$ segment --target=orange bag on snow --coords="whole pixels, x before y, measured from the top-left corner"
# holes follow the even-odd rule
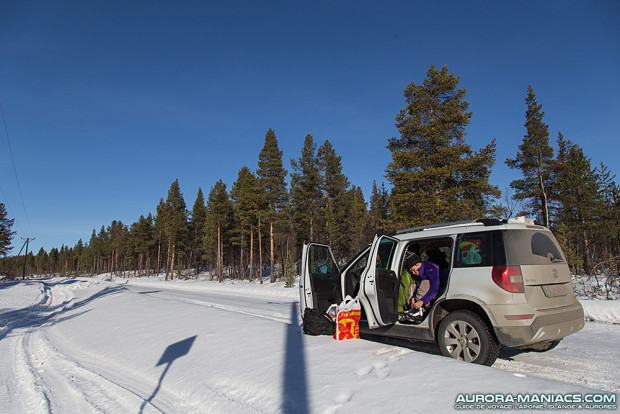
[[[343,302],[338,306],[338,312],[336,318],[336,327],[334,335],[334,339],[339,340],[343,340],[359,338],[359,322],[361,315],[361,308],[358,298],[354,299],[349,296],[347,296]]]

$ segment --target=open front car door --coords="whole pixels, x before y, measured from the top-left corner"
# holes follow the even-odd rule
[[[341,275],[330,248],[328,245],[311,242],[305,242],[302,251],[301,276],[299,285],[300,291],[300,311],[303,318],[305,307],[314,308],[321,312],[326,312],[327,308],[332,304],[339,304],[343,301],[341,287]]]
[[[381,236],[376,235],[373,241],[370,252],[371,256],[367,266],[362,275],[362,292],[360,296],[360,301],[365,309],[369,327],[373,328],[393,324],[398,320],[398,300],[399,280],[396,272],[398,265],[396,258],[398,240],[385,235]]]

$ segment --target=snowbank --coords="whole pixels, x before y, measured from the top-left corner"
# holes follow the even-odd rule
[[[620,300],[613,300],[585,299],[579,298],[580,302],[584,309],[585,317],[586,321],[607,323],[616,324],[620,324]]]

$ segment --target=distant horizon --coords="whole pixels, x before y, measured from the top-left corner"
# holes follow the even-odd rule
[[[531,84],[545,114],[553,149],[559,132],[582,148],[594,167],[604,162],[614,174],[620,173],[616,156],[620,151],[615,121],[620,116],[620,55],[615,52],[620,36],[620,4],[616,2],[552,1],[542,3],[463,3],[419,4],[401,1],[381,5],[373,2],[304,4],[240,1],[233,4],[160,4],[110,1],[93,7],[75,0],[56,3],[5,2],[0,8],[0,99],[7,126],[2,132],[0,201],[6,204],[9,217],[16,219],[12,256],[20,250],[22,237],[36,238],[28,250],[74,247],[80,238],[86,244],[93,232],[117,219],[128,225],[151,213],[176,178],[190,210],[200,186],[205,194],[220,179],[230,188],[243,164],[255,172],[267,129],[274,129],[283,155],[283,166],[290,172],[290,159],[299,157],[305,135],[310,133],[319,146],[328,138],[342,160],[343,172],[352,184],[361,188],[368,203],[373,180],[390,188],[384,171],[392,156],[386,148],[388,137],[399,136],[394,124],[396,113],[405,106],[403,91],[410,82],[421,83],[431,63],[459,76],[473,115],[464,140],[476,151],[497,137],[496,161],[490,181],[503,192],[521,174],[504,165],[505,158],[514,157],[524,136],[526,89]],[[20,195],[7,143],[7,132],[20,184]]]

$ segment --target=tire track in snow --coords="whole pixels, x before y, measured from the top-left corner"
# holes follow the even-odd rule
[[[32,307],[33,319],[44,320],[35,327],[30,327],[20,332],[16,372],[19,373],[20,395],[25,397],[22,402],[24,412],[34,413],[43,412],[131,412],[135,413],[202,412],[209,411],[209,401],[223,401],[234,411],[264,413],[269,412],[235,396],[234,390],[221,390],[208,386],[203,389],[204,394],[200,400],[188,401],[185,396],[174,393],[164,387],[158,388],[156,398],[152,398],[153,389],[157,387],[157,382],[122,367],[112,367],[98,356],[74,347],[68,337],[58,337],[53,340],[47,333],[47,327],[55,322],[52,317],[72,307],[74,296],[70,287],[60,284],[41,283],[41,293]],[[281,318],[265,315],[253,315],[283,322],[288,322]],[[203,306],[213,306],[200,301],[193,301]],[[237,309],[240,313],[253,314]],[[21,323],[19,327],[24,327],[28,324]],[[192,303],[192,299],[185,301]]]
[[[35,377],[35,387],[42,390],[49,402],[50,412],[136,412],[146,399],[147,392],[141,394],[113,378],[109,374],[89,367],[64,353],[50,342],[48,337],[41,331],[29,332],[25,339],[25,352],[29,359],[28,364]],[[172,412],[172,407],[166,404],[162,407],[151,402],[150,407],[157,412]]]
[[[231,306],[191,299],[182,299],[181,301],[188,303],[196,304],[202,306],[214,308],[227,311],[261,318],[286,324],[290,324],[290,316],[286,316],[279,313],[266,311],[259,312],[255,311],[249,311],[246,309],[239,307]]]
[[[32,364],[30,356],[27,350],[27,343],[25,334],[17,338],[14,350],[15,354],[15,376],[17,380],[18,395],[23,396],[20,402],[25,412],[34,413],[51,411],[50,401],[44,389],[39,385],[36,373],[36,367]]]
[[[220,412],[220,410],[211,410],[208,405],[210,401],[219,401],[224,400],[237,409],[241,408],[241,412],[248,412],[267,413],[272,412],[256,406],[244,399],[236,398],[234,389],[226,391],[207,385],[202,385],[200,398],[196,399],[187,395],[180,395],[170,391],[164,386],[158,389],[154,403],[150,397],[157,384],[150,378],[143,377],[122,367],[102,368],[110,363],[102,360],[97,356],[89,353],[88,355],[78,351],[79,356],[74,359],[62,354],[64,358],[79,368],[86,370],[95,376],[105,380],[139,398],[137,405],[133,404],[132,409],[115,410],[115,412],[142,412],[141,407],[145,402],[152,408],[143,412],[150,412],[154,410],[161,413],[182,412]],[[56,353],[61,353],[60,349],[66,349],[70,347],[66,339],[57,347],[46,337]],[[117,398],[116,394],[112,394],[112,398]],[[88,366],[82,361],[88,361]],[[108,412],[107,408],[102,412]]]
[[[550,379],[616,393],[620,391],[618,383],[617,371],[608,362],[578,357],[574,355],[569,356],[549,351],[545,353],[537,353],[533,352],[518,354],[512,357],[499,358],[492,367],[495,368],[517,373]]]
[[[238,306],[228,304],[224,304],[215,302],[218,298],[229,298],[229,296],[218,293],[205,293],[204,297],[197,299],[189,298],[175,290],[161,290],[156,293],[152,293],[155,297],[175,301],[232,312],[265,319],[286,324],[291,324],[290,309],[290,303],[286,303],[286,309],[282,312],[276,312],[268,310],[262,310],[256,309],[248,310],[248,304],[244,303]],[[127,288],[138,293],[141,292],[133,288]]]
[[[20,388],[27,397],[25,401],[25,412],[136,412],[146,400],[150,412],[173,412],[173,405],[165,404],[161,407],[147,400],[152,384],[145,385],[145,390],[141,393],[133,390],[131,386],[123,384],[106,373],[87,367],[81,362],[61,352],[60,348],[51,343],[45,332],[48,324],[53,324],[53,317],[71,307],[74,299],[72,289],[61,282],[52,284],[41,282],[41,293],[32,307],[30,320],[40,320],[38,328],[30,327],[21,334],[16,359],[16,371],[19,377]],[[23,323],[16,323],[17,327],[28,325]],[[175,401],[176,395],[168,400]],[[125,382],[131,383],[132,377]]]

